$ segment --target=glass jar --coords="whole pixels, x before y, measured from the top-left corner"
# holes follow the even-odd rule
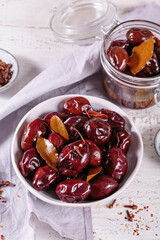
[[[131,28],[145,28],[149,30],[160,40],[160,25],[156,24],[152,22],[139,20],[133,20],[131,21],[127,21],[117,25],[108,32],[105,37],[101,49],[100,56],[102,65],[103,73],[103,79],[105,88],[110,98],[113,99],[122,105],[128,108],[135,109],[141,109],[150,107],[156,104],[160,107],[160,75],[155,76],[153,77],[143,78],[131,76],[117,70],[110,62],[107,54],[106,53],[112,41],[122,39],[122,40],[126,39],[126,35],[127,31]]]

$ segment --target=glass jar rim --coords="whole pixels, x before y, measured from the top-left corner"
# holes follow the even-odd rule
[[[119,29],[119,28],[123,27],[124,24],[132,24],[136,22],[139,23],[143,24],[145,28],[145,22],[146,24],[150,24],[159,28],[160,28],[160,25],[151,21],[134,19],[132,20],[125,21],[119,24],[114,27],[106,34],[102,45],[100,54],[101,56],[101,62],[103,66],[107,66],[110,70],[112,72],[120,79],[122,78],[124,81],[125,82],[133,84],[141,84],[139,85],[148,84],[152,84],[159,85],[160,83],[160,74],[156,76],[152,77],[148,77],[144,79],[145,78],[132,76],[126,74],[122,72],[117,69],[110,63],[109,58],[107,54],[105,54],[105,42],[107,38],[111,36],[114,31]]]

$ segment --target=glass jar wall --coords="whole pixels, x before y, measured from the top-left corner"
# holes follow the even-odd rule
[[[104,85],[107,92],[110,98],[115,100],[125,107],[134,109],[138,109],[147,108],[153,106],[156,102],[159,107],[160,105],[160,76],[159,74],[155,76],[149,77],[137,77],[129,75],[118,70],[110,63],[109,58],[107,54],[107,50],[113,41],[118,40],[125,40],[127,31],[133,28],[142,28],[150,30],[159,40],[160,38],[160,26],[154,23],[148,21],[136,20],[124,22],[111,29],[111,31],[105,36],[100,55],[102,64]]]

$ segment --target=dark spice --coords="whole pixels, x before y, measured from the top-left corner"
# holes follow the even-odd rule
[[[109,208],[113,208],[114,205],[116,201],[116,199],[112,200],[114,201],[109,205]]]
[[[5,186],[11,185],[10,184],[10,182],[8,181],[3,181],[0,183],[0,187]]]
[[[133,204],[134,205],[124,205],[124,207],[128,208],[132,208],[133,210],[138,208],[138,206]]]
[[[4,240],[4,235],[1,235],[1,240]]]
[[[127,212],[128,219],[129,221],[133,221],[133,217],[129,211],[127,209],[126,213]]]

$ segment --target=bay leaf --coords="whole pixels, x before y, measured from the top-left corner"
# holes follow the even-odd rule
[[[58,155],[56,148],[54,146],[49,140],[42,137],[38,137],[36,145],[36,148],[41,157],[45,160],[48,165],[53,168],[57,171]]]
[[[64,124],[60,118],[58,116],[54,115],[51,119],[50,121],[50,125],[51,129],[57,133],[61,136],[68,141],[69,139],[69,135]]]

